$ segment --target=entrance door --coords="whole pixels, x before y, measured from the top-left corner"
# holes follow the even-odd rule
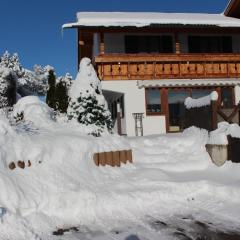
[[[178,132],[183,130],[184,126],[184,122],[185,109],[184,102],[187,97],[190,97],[190,91],[184,90],[169,90],[168,93],[169,113],[169,131],[172,132]]]

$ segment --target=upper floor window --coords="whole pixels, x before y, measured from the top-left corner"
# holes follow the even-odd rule
[[[173,41],[172,36],[138,36],[133,35],[129,36],[125,36],[125,52],[128,53],[173,53]]]
[[[232,45],[232,37],[230,36],[190,36],[188,37],[189,53],[231,53],[233,52]]]

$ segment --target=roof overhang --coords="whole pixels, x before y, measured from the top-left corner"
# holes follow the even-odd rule
[[[165,13],[143,12],[81,12],[77,14],[77,22],[64,24],[62,27],[65,28],[99,28],[97,27],[105,28],[143,28],[164,27],[162,26],[171,27],[173,26],[178,27],[208,27],[231,28],[240,28],[240,20],[235,18],[225,16],[224,14],[216,14],[194,13]]]
[[[164,87],[174,88],[175,87],[209,87],[214,86],[212,87],[219,86],[240,86],[240,79],[183,79],[185,80],[179,79],[172,80],[168,79],[170,80],[139,80],[137,83],[137,84],[139,88]]]

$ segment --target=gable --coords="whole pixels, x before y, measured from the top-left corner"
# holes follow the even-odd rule
[[[224,12],[224,15],[230,17],[239,18],[240,20],[240,0],[230,0],[230,1],[227,6],[227,7]]]

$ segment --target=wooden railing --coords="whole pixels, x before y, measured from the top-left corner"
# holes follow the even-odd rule
[[[163,79],[206,78],[231,78],[240,77],[240,54],[166,54],[162,55],[158,54],[106,54],[95,57],[95,62],[99,77],[102,80],[130,80],[159,79]]]

